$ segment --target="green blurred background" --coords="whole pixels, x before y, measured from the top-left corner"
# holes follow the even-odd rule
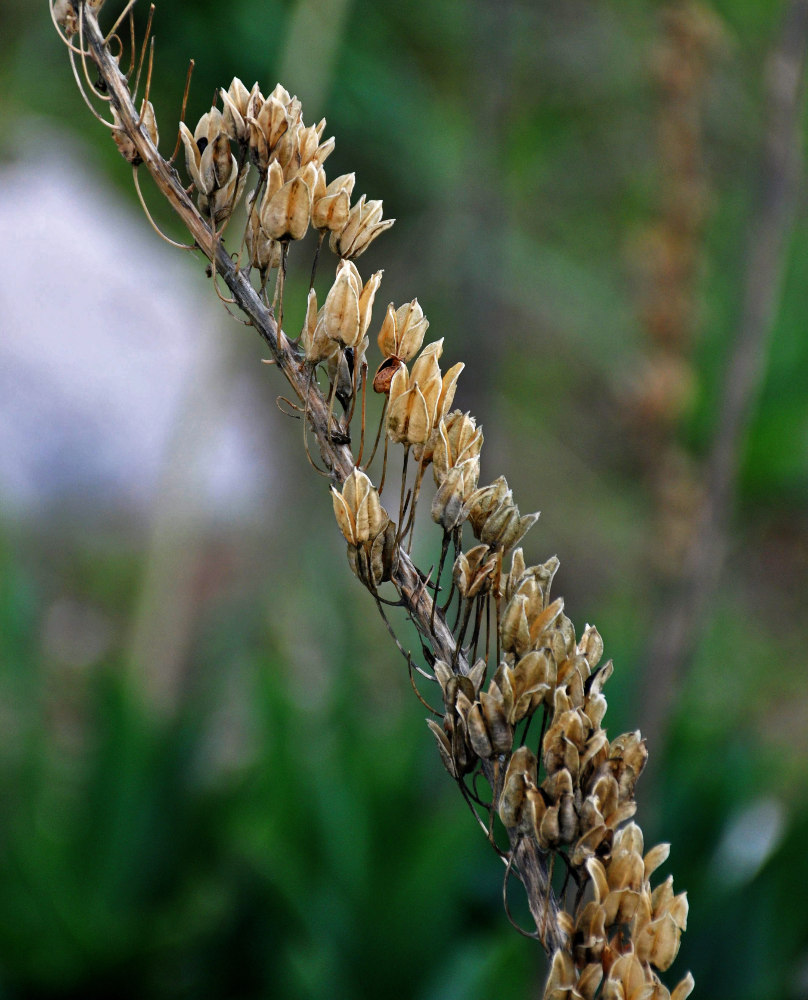
[[[165,249],[139,214],[128,169],[81,101],[43,1],[5,0],[0,15],[0,209],[3,221],[0,492],[0,998],[121,997],[504,999],[540,996],[545,966],[537,946],[511,929],[501,906],[501,868],[443,770],[397,653],[347,564],[323,482],[304,462],[298,426],[274,407],[282,388],[254,336],[225,316],[196,261]],[[727,1000],[808,998],[808,335],[808,227],[802,186],[790,207],[775,271],[774,321],[758,367],[752,420],[733,485],[726,564],[693,625],[671,693],[656,674],[660,622],[689,579],[686,560],[721,407],[721,381],[738,339],[760,198],[764,146],[774,118],[765,101],[766,64],[779,41],[787,4],[752,0],[684,5],[635,0],[542,2],[161,0],[152,96],[168,153],[189,56],[197,61],[187,119],[193,123],[234,74],[269,91],[278,79],[302,98],[306,122],[325,116],[337,141],[328,176],[346,171],[399,222],[359,261],[363,275],[384,266],[380,303],[419,298],[450,363],[467,362],[456,400],[484,422],[483,480],[505,473],[523,510],[544,511],[525,546],[528,559],[562,558],[556,587],[578,629],[595,621],[616,664],[605,723],[611,736],[644,725],[653,763],[639,790],[646,843],[673,842],[668,871],[689,894],[692,919],[668,983],[692,969],[699,997]],[[301,321],[304,267],[289,284],[290,330]],[[178,386],[159,414],[164,436],[154,439],[149,410],[166,384]],[[120,379],[89,393],[113,358]],[[153,214],[176,238],[182,236],[153,197]],[[167,314],[173,293],[192,304]]]

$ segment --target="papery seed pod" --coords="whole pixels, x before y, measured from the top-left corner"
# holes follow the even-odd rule
[[[300,128],[298,132],[298,143],[300,155],[301,166],[310,162],[316,151],[320,141],[320,138],[325,128],[326,121],[323,118],[318,125],[312,125]]]
[[[559,949],[554,952],[548,977],[543,996],[543,1000],[570,1000],[570,995],[576,983],[576,974],[571,955]]]
[[[453,579],[462,597],[469,600],[490,588],[493,575],[496,571],[498,563],[496,557],[487,546],[479,545],[474,547],[465,553],[460,553],[455,561],[453,568]]]
[[[524,596],[517,594],[507,605],[501,617],[500,626],[500,637],[503,650],[510,652],[517,656],[523,656],[530,648],[530,628],[527,616],[528,599]]]
[[[511,560],[511,570],[503,579],[503,595],[508,601],[517,593],[524,593],[535,607],[537,611],[546,608],[549,603],[549,596],[552,582],[559,566],[559,561],[557,557],[553,556],[544,563],[526,568],[522,548],[514,548]]]
[[[663,972],[667,970],[676,958],[680,946],[681,932],[671,917],[667,914],[645,926],[637,936],[635,943],[638,957],[650,963]]]
[[[223,105],[222,115],[226,131],[230,138],[237,142],[242,146],[246,146],[249,142],[250,131],[246,119],[250,102],[251,95],[239,78],[234,77],[227,91],[220,89],[220,94]],[[256,90],[258,86],[256,82],[253,89]]]
[[[353,190],[355,179],[355,173],[338,176],[326,186],[324,191],[315,193],[312,217],[312,226],[321,231],[340,231],[347,222],[350,209],[350,196]]]
[[[579,961],[587,961],[600,956],[606,943],[605,914],[603,908],[597,900],[590,900],[578,915],[575,926],[576,941],[579,942]]]
[[[258,104],[257,98],[261,98],[260,91],[256,93],[254,88],[248,107],[245,123],[247,127],[250,158],[262,173],[268,169],[271,153],[282,135],[287,131],[289,124],[284,105],[273,96]]]
[[[546,650],[534,650],[519,659],[511,671],[513,688],[517,694],[517,700],[515,708],[515,716],[519,719],[535,710],[542,702],[549,705],[556,682],[556,669],[554,661]],[[525,699],[530,699],[527,706],[522,704]]]
[[[453,469],[450,475],[446,477],[436,492],[431,505],[431,516],[433,521],[441,526],[445,534],[449,534],[462,524],[464,509],[463,485],[464,479],[462,469]]]
[[[351,346],[361,339],[359,295],[349,269],[339,269],[334,283],[328,293],[323,310],[323,320],[324,330],[328,338],[345,346]]]
[[[480,695],[480,702],[484,719],[494,752],[498,754],[505,754],[510,752],[513,742],[513,727],[508,723],[501,701],[491,694],[483,691]]]
[[[588,964],[582,971],[578,979],[575,992],[580,996],[581,1000],[593,1000],[597,994],[604,972],[602,963],[598,961]],[[579,1000],[576,996],[575,1000]]]
[[[500,477],[492,484],[476,491],[469,500],[468,507],[469,518],[475,534],[482,542],[506,551],[517,543],[538,518],[538,513],[522,517],[512,499],[512,494],[504,477]]]
[[[442,691],[445,701],[447,688],[450,681],[455,675],[448,663],[438,658],[433,665],[433,671]]]
[[[544,644],[545,633],[549,630],[557,628],[561,618],[564,605],[564,599],[560,597],[554,600],[545,610],[531,619],[529,625],[530,643],[534,648]],[[563,658],[557,658],[557,662],[564,662]],[[550,648],[554,649],[551,643]]]
[[[389,518],[384,528],[371,539],[357,546],[349,544],[348,549],[349,564],[356,575],[370,589],[375,590],[384,582],[390,580],[398,565],[398,548],[396,544],[396,526]]]
[[[308,229],[311,213],[311,193],[309,187],[302,178],[296,177],[283,185],[280,190],[274,193],[261,213],[261,226],[271,238],[279,241],[296,240],[302,239]]]
[[[366,196],[362,195],[357,203],[350,211],[345,224],[340,230],[332,232],[329,242],[330,249],[343,259],[354,259],[363,253],[374,239],[384,231],[392,226],[395,220],[382,220],[382,201],[366,201]]]
[[[341,531],[348,542],[357,545],[375,538],[378,533],[384,529],[389,518],[380,504],[377,491],[368,476],[358,468],[354,468],[343,484],[341,493],[332,487],[332,499],[336,518]]]
[[[159,136],[154,109],[151,101],[143,101],[141,105],[140,114],[140,125],[145,131],[153,145],[157,147],[159,143]]]
[[[400,367],[391,379],[387,418],[388,436],[394,441],[415,447],[414,456],[422,466],[430,462],[437,435],[435,428],[451,404],[454,394],[457,380],[464,366],[460,363],[454,366],[442,377],[438,362],[444,341],[440,340],[427,346],[413,365],[412,372],[408,374],[405,366]]]
[[[268,237],[261,228],[259,215],[257,211],[248,211],[248,220],[245,232],[245,242],[249,259],[251,266],[257,267],[264,278],[268,270],[279,267],[281,259],[281,247],[279,243]]]
[[[570,862],[574,868],[580,868],[593,859],[595,855],[608,838],[608,831],[605,825],[601,824],[586,828],[581,820],[582,833],[570,853]]]
[[[373,302],[382,276],[382,271],[375,272],[363,287],[361,278],[353,262],[342,261],[337,269],[336,279],[329,292],[323,308],[322,318],[325,335],[336,343],[344,347],[356,347],[362,340],[369,324]]]
[[[341,229],[346,223],[349,211],[349,194],[344,190],[339,190],[329,195],[327,187],[325,192],[314,200],[312,212],[312,226],[320,231],[332,231]]]
[[[333,343],[327,335],[322,322],[318,322],[318,312],[316,292],[312,287],[308,295],[306,316],[301,334],[300,341],[307,361],[312,364],[316,364],[324,360],[328,355]]]
[[[186,155],[186,167],[198,192],[208,196],[216,186],[216,177],[214,172],[213,151],[209,149],[219,134],[227,134],[221,114],[217,108],[213,108],[200,118],[192,135],[184,122],[180,124],[180,132]]]
[[[607,867],[607,873],[610,889],[615,890],[630,889],[635,892],[639,892],[643,888],[644,870],[641,856],[638,852],[629,850],[621,850],[614,844],[611,859]]]
[[[591,774],[598,773],[600,768],[608,759],[610,747],[606,732],[599,728],[591,734],[582,750],[581,757],[581,766],[582,780],[586,782]]]
[[[451,747],[451,741],[442,728],[435,723],[432,719],[427,719],[427,724],[435,737],[443,764],[451,777],[457,780],[463,776],[458,773],[452,756]]]
[[[433,461],[433,471],[436,484],[440,484],[451,468],[471,459],[479,457],[483,441],[482,428],[477,428],[475,419],[466,413],[457,410],[442,418],[438,425],[439,435],[434,448]]]
[[[647,881],[653,873],[669,858],[671,844],[666,843],[662,843],[649,850],[645,855],[643,860],[644,866],[644,877]]]
[[[528,787],[535,787],[537,764],[535,756],[529,748],[522,746],[515,751],[511,757],[504,779],[498,809],[500,818],[506,828],[522,829],[523,804]],[[525,833],[531,828],[526,825]]]
[[[363,365],[366,350],[368,346],[368,338],[364,337],[355,347],[342,348],[337,342],[329,341],[329,349],[326,355],[326,368],[330,384],[334,387],[334,394],[347,413],[350,407],[354,391],[354,372]]]
[[[493,746],[482,711],[481,703],[476,701],[466,716],[466,724],[469,741],[475,753],[482,759],[489,759],[495,755]]]
[[[379,348],[383,356],[397,358],[404,362],[410,361],[421,348],[426,330],[429,324],[416,298],[395,310],[393,302],[388,305],[386,315],[377,339]]]
[[[673,875],[669,877],[655,889],[651,895],[651,902],[652,912],[655,919],[666,913],[670,914],[677,926],[682,930],[686,930],[689,905],[686,891],[674,896],[673,889]]]
[[[533,787],[528,787],[525,793],[525,797],[523,805],[523,825],[538,839],[540,829],[542,820],[547,808],[547,803],[540,789]]]
[[[670,1000],[687,1000],[695,987],[694,977],[688,972],[684,978],[680,981],[672,992]]]
[[[391,357],[385,359],[378,368],[374,376],[372,384],[375,393],[389,395],[391,389],[392,381],[398,371],[403,369],[406,376],[406,369],[404,364],[400,359]]]
[[[542,849],[546,850],[559,844],[559,806],[556,804],[547,808],[542,818],[537,835],[537,839],[539,844]]]
[[[495,482],[485,487],[478,489],[469,501],[469,516],[475,535],[479,538],[479,533],[488,516],[509,496],[510,492],[508,488],[507,481],[504,476],[500,476]]]
[[[406,377],[406,369],[401,369],[392,377],[390,389],[390,402],[387,413],[387,432],[391,441],[408,445],[423,444],[428,440],[430,428],[430,416],[426,401],[420,387],[417,383],[393,398],[400,375]]]
[[[231,172],[229,180],[221,187],[214,190],[209,196],[199,195],[198,202],[200,212],[210,218],[215,229],[229,218],[240,199],[244,189],[248,168],[247,164],[239,174],[235,159],[231,154]]]
[[[487,664],[485,659],[481,657],[474,664],[467,675],[472,684],[472,687],[475,695],[479,695],[480,690],[485,678],[487,668]]]
[[[604,647],[603,641],[597,629],[593,626],[587,624],[581,637],[578,644],[578,649],[586,658],[590,667],[590,671],[594,671],[602,656]]]

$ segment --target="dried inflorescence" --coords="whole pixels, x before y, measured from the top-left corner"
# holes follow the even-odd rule
[[[360,196],[353,206],[354,173],[327,180],[325,165],[335,139],[323,140],[325,121],[305,126],[301,103],[279,84],[267,97],[235,78],[194,128],[179,124],[187,172],[199,215],[158,153],[156,117],[147,98],[137,113],[127,85],[89,7],[58,2],[53,18],[88,51],[114,100],[110,125],[121,152],[134,166],[145,162],[240,305],[263,335],[300,400],[304,423],[316,439],[330,479],[334,515],[347,544],[349,565],[384,614],[380,589],[386,587],[418,627],[424,663],[418,666],[406,653],[410,672],[432,680],[441,702],[440,720],[429,719],[442,761],[507,864],[506,873],[523,881],[536,926],[533,934],[552,955],[544,1000],[684,1000],[694,985],[687,975],[670,994],[657,977],[673,963],[686,922],[687,897],[674,894],[671,877],[652,889],[651,876],[668,857],[668,844],[645,851],[636,815],[635,788],[648,754],[638,731],[609,739],[603,724],[611,662],[602,663],[603,641],[592,625],[577,637],[561,598],[550,598],[557,558],[528,567],[520,544],[539,514],[522,515],[504,476],[479,487],[483,434],[471,413],[451,409],[464,363],[440,369],[443,338],[422,347],[429,323],[416,299],[397,307],[391,302],[377,327],[372,312],[383,273],[379,269],[364,282],[354,262],[392,222],[382,218],[382,203]],[[289,341],[280,330],[286,266],[291,245],[305,240],[317,241],[305,319],[298,341]],[[435,485],[430,514],[442,532],[441,558],[429,574],[418,571],[408,556],[415,532],[418,496],[430,463]],[[376,441],[385,440],[364,462],[366,357],[373,332],[382,357],[371,383],[383,402]],[[252,173],[255,183],[245,203],[244,258],[233,261],[220,242],[221,231],[232,219]],[[380,500],[391,447],[404,446],[396,521]],[[316,263],[325,244],[339,258],[326,293],[316,291]],[[554,860],[568,873],[561,887],[553,883]],[[278,271],[272,302],[266,287],[272,271]],[[490,802],[480,797],[480,775],[490,790]]]

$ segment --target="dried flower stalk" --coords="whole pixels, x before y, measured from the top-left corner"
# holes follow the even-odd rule
[[[645,851],[642,832],[634,820],[634,789],[648,754],[638,731],[610,741],[601,725],[607,708],[602,688],[612,672],[612,662],[602,663],[603,641],[591,625],[578,638],[561,599],[549,595],[558,560],[527,567],[519,543],[539,515],[521,515],[504,477],[478,487],[482,433],[471,415],[451,408],[463,363],[441,372],[442,339],[421,348],[428,323],[418,302],[389,306],[376,338],[383,356],[372,387],[387,397],[379,431],[385,435],[383,471],[390,443],[404,446],[397,520],[382,506],[380,495],[385,472],[370,474],[377,448],[362,466],[369,332],[381,271],[364,282],[354,262],[394,220],[383,220],[382,202],[360,197],[351,208],[354,174],[327,180],[324,164],[335,140],[322,140],[325,122],[305,127],[300,102],[279,84],[268,97],[235,79],[194,129],[179,124],[190,188],[157,150],[157,121],[147,93],[139,110],[118,60],[123,45],[102,34],[97,18],[99,5],[77,0],[51,0],[52,15],[69,50],[79,88],[109,105],[113,138],[135,171],[144,165],[203,253],[291,385],[329,476],[335,519],[346,540],[350,566],[384,614],[380,587],[391,586],[420,634],[424,664],[407,667],[439,688],[444,710],[428,721],[444,764],[505,866],[504,899],[511,878],[523,883],[535,928],[521,931],[540,942],[551,958],[544,1000],[684,1000],[694,985],[689,973],[671,993],[658,978],[675,959],[687,915],[686,894],[674,895],[671,877],[651,890],[651,875],[668,858],[668,844]],[[284,279],[290,247],[312,227],[319,235],[304,330],[294,342],[282,330]],[[415,528],[417,500],[430,463],[437,487],[430,513],[443,532],[442,556],[434,579],[417,569],[408,554]],[[246,199],[245,258],[231,259],[220,238],[253,175],[256,185]],[[327,235],[329,249],[339,257],[334,280],[319,309],[314,287],[317,260]],[[87,62],[94,62],[102,85],[91,85]],[[488,784],[488,802],[481,797],[479,776]],[[275,289],[271,303],[267,286],[275,271]],[[357,423],[362,428],[356,456],[354,450]],[[478,543],[464,549],[468,530]],[[437,594],[449,594],[439,608]]]

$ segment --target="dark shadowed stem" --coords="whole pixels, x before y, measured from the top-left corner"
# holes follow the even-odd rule
[[[786,253],[797,202],[802,161],[801,124],[808,38],[808,0],[790,0],[786,7],[781,32],[766,64],[766,130],[757,196],[750,223],[742,304],[738,331],[727,362],[715,435],[705,473],[705,492],[691,544],[683,563],[681,577],[670,585],[664,596],[652,638],[639,711],[643,732],[658,740],[675,697],[676,687],[698,643],[718,585],[726,553],[728,530],[744,443],[763,380],[784,272]]]
[[[333,485],[341,485],[356,464],[339,426],[297,346],[279,332],[276,323],[243,271],[239,269],[196,208],[172,166],[159,153],[140,124],[139,114],[131,99],[126,80],[105,43],[94,10],[84,8],[84,38],[124,129],[159,189],[187,227],[200,251],[211,261],[245,315],[265,343],[301,404]],[[406,610],[421,635],[427,639],[435,657],[456,665],[457,672],[468,674],[469,662],[457,645],[441,611],[435,609],[423,576],[399,545],[397,568],[392,579]],[[565,943],[556,897],[551,890],[545,858],[535,841],[508,830],[515,866],[527,892],[529,906],[546,949],[551,952]],[[504,757],[482,762],[497,803],[501,790]]]

